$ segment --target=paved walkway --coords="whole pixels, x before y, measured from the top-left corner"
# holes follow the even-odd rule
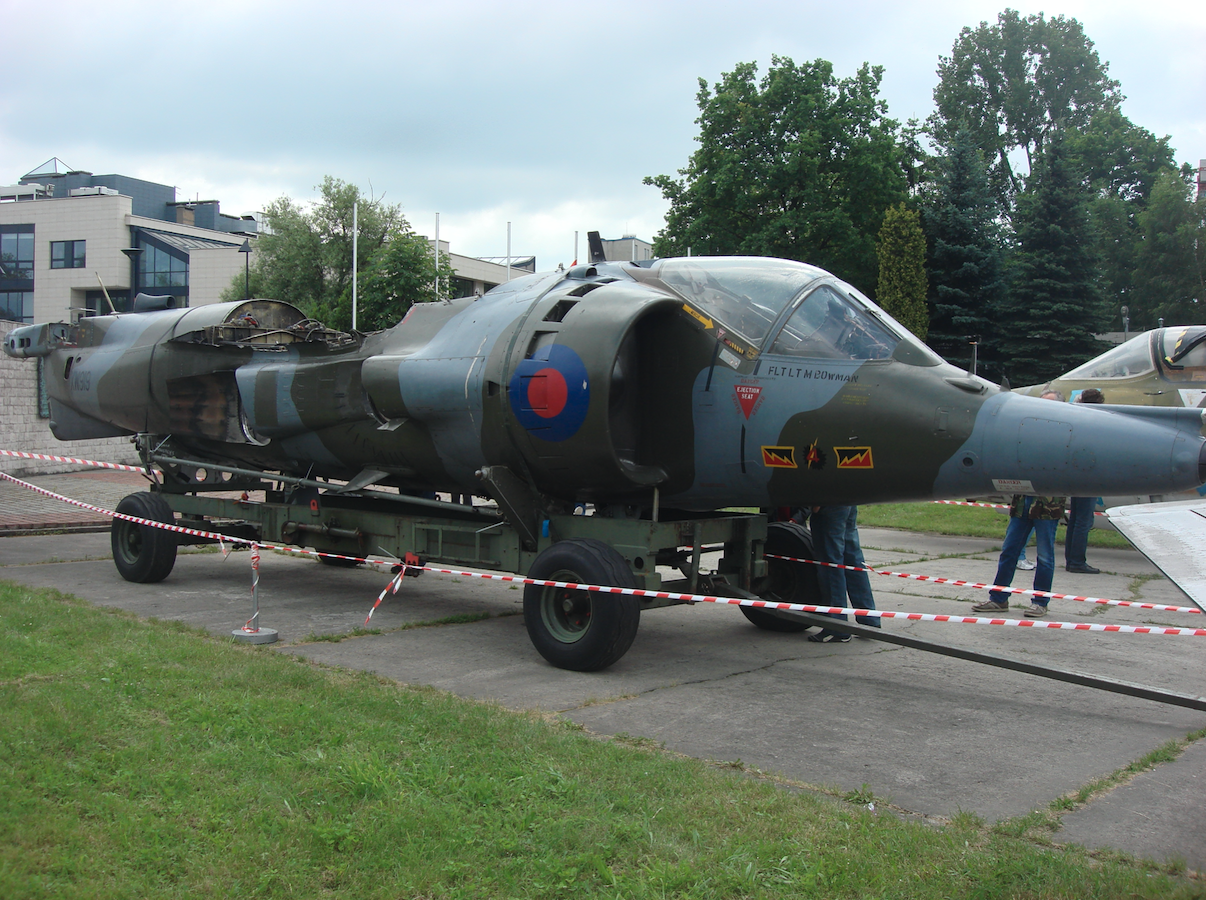
[[[795,783],[869,789],[898,812],[940,822],[963,809],[993,822],[1039,810],[1156,749],[1206,727],[1205,714],[867,641],[822,646],[796,636],[757,631],[730,607],[677,607],[647,613],[631,652],[604,673],[565,672],[544,664],[528,641],[520,612],[522,591],[494,582],[434,576],[411,580],[373,615],[382,632],[336,643],[306,641],[307,636],[350,632],[358,627],[390,575],[369,569],[333,569],[307,560],[267,554],[260,575],[262,622],[280,631],[279,651],[518,708],[556,712],[600,734],[636,733],[698,758],[742,761]],[[132,585],[121,580],[108,557],[107,534],[51,535],[0,538],[0,578],[33,586],[55,587],[97,604],[190,623],[225,637],[249,615],[248,554],[182,553],[171,576],[158,585]],[[1053,841],[1120,850],[1206,872],[1206,740],[1069,813],[1060,811]],[[886,628],[956,646],[1198,695],[1206,694],[1206,638],[1144,636],[1000,627],[952,626],[894,620]],[[865,528],[861,532],[869,563],[876,568],[990,581],[997,559],[994,541]],[[1185,606],[1181,594],[1135,551],[1091,549],[1090,561],[1104,570],[1099,577],[1056,573],[1056,590]],[[873,584],[880,609],[964,614],[985,594],[955,585],[878,577]],[[0,534],[99,520],[6,482],[0,484]],[[129,473],[90,472],[24,479],[62,494],[110,508],[146,481]],[[1201,616],[1053,601],[1053,620],[1194,626]],[[488,613],[462,625],[414,628],[457,612]],[[1006,618],[1019,619],[1025,602],[1018,598]],[[1029,586],[1028,572],[1014,583]]]
[[[109,517],[44,496],[5,479],[0,479],[0,537],[56,531],[83,531],[108,530],[111,521]],[[38,476],[13,476],[49,491],[111,510],[128,494],[147,489],[148,479],[141,474],[101,469],[94,469],[81,472]]]

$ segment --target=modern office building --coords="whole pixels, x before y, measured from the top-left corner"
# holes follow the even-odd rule
[[[631,235],[626,235],[617,239],[602,239],[599,232],[592,231],[587,234],[591,262],[612,261],[627,261],[634,262],[653,259],[653,248],[651,243]]]
[[[173,296],[176,306],[215,304],[237,274],[244,272],[262,226],[256,213],[236,217],[222,213],[216,200],[176,200],[176,188],[121,175],[97,175],[67,167],[55,157],[22,177],[16,185],[0,186],[0,318],[27,323],[38,321],[69,321],[85,315],[128,311],[138,293]],[[451,253],[446,241],[441,241],[441,251],[450,261],[456,275],[454,296],[478,296],[508,279],[507,261],[483,260]],[[534,272],[535,258],[512,259],[511,277]]]
[[[235,274],[244,269],[246,240],[257,233],[258,224],[253,216],[234,217],[221,213],[218,201],[177,201],[174,187],[119,175],[96,175],[67,167],[55,158],[25,175],[16,185],[0,187],[0,318],[24,322],[65,320],[96,312],[127,311],[137,293],[174,296],[176,305],[197,305],[216,302]]]

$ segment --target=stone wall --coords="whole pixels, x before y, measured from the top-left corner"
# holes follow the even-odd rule
[[[35,360],[12,359],[0,351],[0,449],[82,458],[108,462],[138,464],[138,458],[129,437],[106,438],[97,440],[64,442],[58,441],[49,430],[49,419],[39,418],[37,396],[37,364]],[[32,461],[0,455],[0,471],[17,476],[77,471],[88,467],[67,463]],[[0,320],[0,343],[5,340],[9,332],[21,323]]]

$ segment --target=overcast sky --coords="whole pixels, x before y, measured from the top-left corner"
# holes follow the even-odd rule
[[[642,176],[675,173],[694,151],[697,78],[715,82],[738,62],[756,61],[764,72],[773,53],[800,61],[828,58],[839,76],[849,76],[865,61],[885,67],[882,95],[900,122],[930,113],[938,56],[948,54],[962,27],[995,20],[1007,3],[976,0],[913,2],[610,2],[346,2],[95,2],[0,0],[5,46],[0,58],[0,184],[12,183],[52,156],[95,174],[117,173],[178,186],[178,198],[218,199],[227,214],[259,210],[281,194],[308,201],[328,173],[401,207],[417,232],[432,235],[436,213],[453,253],[500,257],[506,250],[506,222],[511,221],[513,254],[535,254],[542,270],[573,259],[575,229],[585,258],[586,230],[651,239],[662,225],[666,204]],[[1019,11],[1077,18],[1128,98],[1122,109],[1135,123],[1170,139],[1179,163],[1206,157],[1206,8],[1186,0],[1072,0],[1049,6],[1016,4]]]

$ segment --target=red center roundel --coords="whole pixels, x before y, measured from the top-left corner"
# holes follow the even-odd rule
[[[565,378],[557,369],[549,367],[539,370],[528,382],[528,400],[532,411],[543,418],[551,418],[560,414],[566,405],[568,393]]]

